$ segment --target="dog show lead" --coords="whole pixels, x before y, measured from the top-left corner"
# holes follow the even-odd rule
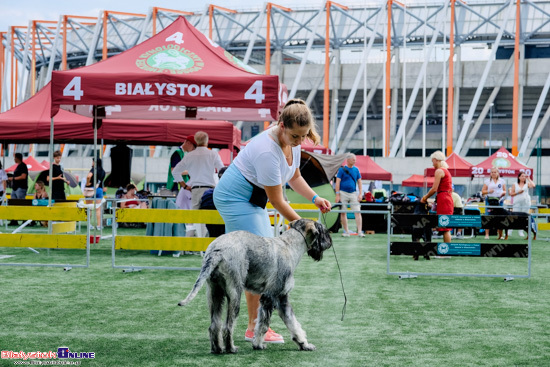
[[[239,230],[244,230],[263,237],[273,237],[269,216],[265,207],[268,200],[283,217],[290,222],[301,218],[286,201],[283,195],[283,185],[288,183],[294,191],[309,200],[324,213],[330,211],[331,203],[315,193],[300,174],[301,143],[308,137],[315,145],[321,141],[312,114],[305,102],[297,98],[288,101],[275,125],[251,139],[229,167],[214,190],[214,202],[225,223],[227,233]],[[249,318],[244,340],[253,341],[261,295],[245,291]],[[265,336],[265,343],[284,343],[283,337],[269,329]]]

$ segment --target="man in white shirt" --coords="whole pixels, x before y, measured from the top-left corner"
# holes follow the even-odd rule
[[[179,183],[182,187],[187,188],[191,187],[192,199],[192,209],[199,209],[200,205],[200,201],[205,191],[214,187],[216,183],[214,177],[214,173],[220,170],[224,165],[218,153],[208,149],[208,134],[202,131],[198,131],[194,136],[195,141],[197,145],[196,149],[186,154],[178,164],[174,168],[172,172],[175,182]],[[185,185],[182,174],[186,170],[190,176],[190,180]]]

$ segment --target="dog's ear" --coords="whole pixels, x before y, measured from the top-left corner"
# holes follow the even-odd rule
[[[316,222],[312,220],[308,220],[305,224],[305,226],[304,231],[307,238],[313,238],[318,235],[317,222]]]

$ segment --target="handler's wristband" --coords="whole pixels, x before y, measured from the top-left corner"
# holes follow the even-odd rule
[[[340,194],[340,191],[336,191],[335,194]]]
[[[316,194],[317,195],[314,195],[312,199],[312,203],[315,203],[315,199],[320,196]]]

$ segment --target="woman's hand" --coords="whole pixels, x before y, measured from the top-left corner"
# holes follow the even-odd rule
[[[426,203],[427,201],[426,197],[424,196],[423,196],[420,201],[422,203]]]
[[[322,213],[326,213],[330,211],[331,209],[331,203],[327,200],[321,197],[317,196],[315,199],[314,204],[320,209]]]

